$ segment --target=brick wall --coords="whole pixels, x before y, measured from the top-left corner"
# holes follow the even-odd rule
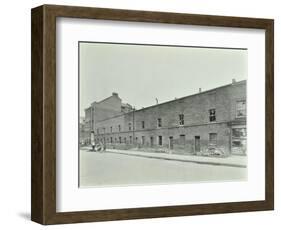
[[[243,81],[190,96],[160,104],[102,120],[96,122],[95,127],[96,138],[106,141],[110,147],[111,137],[114,142],[112,146],[116,148],[151,147],[164,150],[171,147],[169,141],[169,137],[173,138],[173,148],[185,152],[194,152],[195,146],[195,136],[200,136],[200,149],[204,151],[210,145],[209,137],[210,133],[217,133],[217,147],[226,153],[229,153],[230,147],[230,135],[231,130],[228,123],[236,118],[236,104],[237,100],[246,99],[246,82]],[[209,109],[215,109],[216,120],[211,123]],[[179,114],[184,114],[184,124],[180,125]],[[157,119],[162,118],[162,127],[157,127]],[[162,135],[162,146],[158,145],[158,137]],[[129,143],[130,137],[134,139],[133,143]],[[153,146],[151,146],[151,138],[153,138]],[[119,142],[119,137],[121,137],[121,145]],[[141,126],[144,120],[144,128]],[[179,135],[185,135],[183,142],[183,137]],[[119,133],[119,126],[122,128]],[[129,129],[130,125],[131,123],[131,131]],[[141,142],[144,137],[144,143]]]

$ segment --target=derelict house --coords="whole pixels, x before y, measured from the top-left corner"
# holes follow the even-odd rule
[[[95,142],[103,142],[107,148],[125,149],[140,148],[156,151],[168,151],[172,153],[192,154],[209,151],[211,149],[215,149],[225,154],[246,154],[246,141],[247,137],[246,126],[246,80],[238,82],[233,81],[233,83],[213,89],[192,95],[137,110],[134,110],[132,106],[128,104],[123,104],[117,93],[99,102],[94,102],[89,108],[85,109],[85,128],[88,133],[88,140],[90,137],[90,131],[94,132]]]

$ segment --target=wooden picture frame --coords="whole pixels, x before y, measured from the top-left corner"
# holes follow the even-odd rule
[[[195,215],[252,211],[269,210],[274,210],[274,76],[273,72],[274,66],[274,21],[269,19],[248,18],[202,15],[156,12],[138,11],[96,8],[52,5],[45,5],[32,9],[32,123],[32,156],[31,161],[32,165],[31,210],[31,220],[43,224],[59,224],[83,222],[102,221],[149,218]],[[56,212],[56,205],[56,21],[56,17],[65,17],[91,19],[114,20],[137,22],[196,25],[224,27],[264,29],[266,38],[265,64],[266,110],[266,126],[265,175],[265,200],[259,201],[222,203],[153,207],[88,211],[66,212]]]

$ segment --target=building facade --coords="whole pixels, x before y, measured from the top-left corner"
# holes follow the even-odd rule
[[[246,149],[247,132],[246,127],[246,81],[237,82],[233,81],[232,84],[227,85],[203,92],[199,91],[199,93],[141,109],[135,110],[128,104],[126,110],[122,109],[122,103],[117,94],[113,94],[112,96],[100,102],[93,103],[89,113],[89,107],[85,111],[85,122],[89,122],[89,128],[94,133],[95,141],[104,143],[108,148],[125,149],[140,148],[158,151],[166,151],[185,154],[191,154],[216,150],[226,155],[233,154],[237,154],[246,155]]]
[[[107,119],[115,116],[122,115],[129,112],[133,110],[132,106],[128,104],[122,103],[122,101],[119,97],[117,93],[111,93],[113,94],[109,97],[104,99],[104,100],[97,102],[93,102],[89,107],[84,110],[85,111],[84,128],[86,138],[86,142],[90,144],[91,142],[91,133],[94,133],[95,129],[95,127],[97,127],[99,122],[105,119]]]

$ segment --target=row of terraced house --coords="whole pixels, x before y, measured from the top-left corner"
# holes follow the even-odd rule
[[[94,133],[95,143],[102,142],[107,148],[124,149],[131,149],[135,148],[153,151],[168,151],[177,153],[190,154],[207,151],[210,149],[217,149],[227,155],[232,154],[246,154],[247,131],[246,126],[246,80],[237,82],[234,79],[231,84],[226,85],[206,91],[200,91],[195,94],[136,110],[131,105],[122,103],[121,99],[117,93],[113,93],[110,97],[98,102],[93,102],[89,107],[85,109],[85,117],[80,125],[80,143],[86,144],[90,144],[91,140],[91,133]]]

